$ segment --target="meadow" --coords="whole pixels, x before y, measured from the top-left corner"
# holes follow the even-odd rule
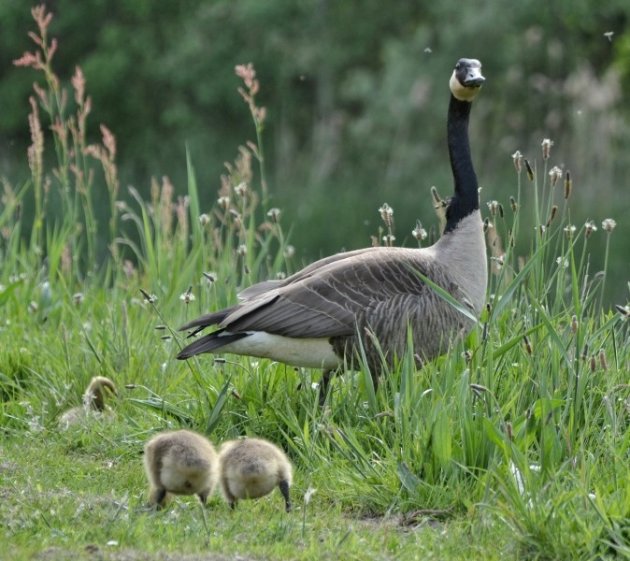
[[[54,72],[55,43],[47,36],[48,14],[35,10],[35,49],[16,62],[42,72],[31,101],[30,181],[17,186],[4,178],[0,218],[0,559],[147,559],[397,559],[620,559],[630,557],[630,354],[627,301],[609,305],[603,298],[609,262],[625,258],[614,253],[615,221],[605,215],[592,222],[571,212],[572,178],[554,166],[552,144],[544,141],[529,161],[517,152],[505,166],[514,166],[514,189],[507,201],[485,201],[482,189],[491,275],[486,308],[471,335],[445,355],[417,371],[411,347],[374,390],[367,368],[335,377],[326,406],[318,406],[319,372],[250,358],[202,356],[183,363],[174,358],[186,339],[176,328],[194,316],[235,303],[237,291],[257,281],[286,275],[300,268],[290,244],[291,217],[270,206],[264,155],[264,110],[256,101],[258,84],[252,67],[236,67],[244,110],[251,113],[256,139],[235,148],[235,160],[227,165],[214,207],[201,208],[194,163],[189,157],[186,194],[179,197],[168,178],[153,179],[150,200],[144,200],[134,188],[119,185],[115,135],[102,125],[100,142],[89,143],[86,131],[91,102],[79,68],[68,88]],[[294,463],[293,512],[286,514],[278,491],[259,501],[242,502],[233,513],[217,494],[203,515],[195,497],[178,498],[161,513],[146,510],[147,487],[142,467],[142,446],[159,430],[183,427],[195,429],[217,443],[243,435],[258,435],[281,445]],[[57,421],[62,412],[81,403],[81,393],[95,374],[110,377],[120,390],[109,413],[61,431]],[[377,242],[392,234],[423,244],[429,243],[418,229],[416,239],[383,227],[373,233]],[[597,235],[606,239],[604,254],[591,254],[589,244]],[[97,223],[95,206],[108,204],[109,222]],[[132,203],[120,202],[122,188],[129,189]]]

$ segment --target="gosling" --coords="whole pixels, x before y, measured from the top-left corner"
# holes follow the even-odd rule
[[[221,447],[219,455],[220,475],[220,480],[223,496],[233,510],[239,499],[254,499],[269,494],[277,485],[284,497],[286,513],[291,511],[289,488],[292,482],[292,466],[285,454],[276,446],[268,441],[256,438],[246,438],[225,442]]]
[[[72,408],[63,413],[59,419],[59,426],[64,430],[68,429],[71,425],[76,425],[83,422],[90,416],[101,416],[106,409],[105,400],[105,393],[110,393],[114,396],[118,395],[115,384],[107,377],[97,376],[92,378],[82,398],[83,405]]]
[[[151,439],[146,445],[144,451],[144,467],[150,485],[149,494],[149,505],[158,509],[162,508],[168,501],[171,494],[178,495],[197,495],[202,505],[206,504],[208,497],[214,489],[218,478],[218,457],[214,447],[210,441],[200,434],[187,430],[180,430],[160,433]]]

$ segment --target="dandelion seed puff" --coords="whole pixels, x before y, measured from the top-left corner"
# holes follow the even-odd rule
[[[202,227],[205,227],[210,221],[210,217],[205,213],[204,213],[199,216],[199,222]]]
[[[244,244],[240,244],[237,249],[237,255],[243,257],[241,256],[245,256],[247,253],[247,246]]]
[[[564,269],[568,268],[569,264],[569,263],[568,259],[562,257],[558,257],[556,260],[556,262],[559,266],[560,267]]]
[[[611,218],[607,218],[602,221],[602,229],[607,232],[612,232],[615,228],[617,224],[615,220]]]

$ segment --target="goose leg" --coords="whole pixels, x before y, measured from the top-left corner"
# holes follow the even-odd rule
[[[335,375],[337,371],[328,369],[330,370],[324,370],[322,376],[319,387],[319,405],[322,406],[324,405],[328,394],[329,385],[331,378]]]

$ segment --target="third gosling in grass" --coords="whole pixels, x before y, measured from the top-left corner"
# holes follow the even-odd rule
[[[287,513],[291,510],[289,490],[292,480],[292,465],[282,450],[270,442],[256,438],[246,438],[226,442],[222,445],[219,453],[220,479],[223,495],[233,510],[239,499],[252,499],[261,497],[268,494],[277,486],[283,495]]]
[[[200,434],[187,430],[179,430],[160,433],[154,437],[146,444],[144,452],[144,466],[150,484],[149,497],[149,504],[159,509],[165,505],[170,494],[183,495],[189,495],[196,494],[204,505],[215,487],[218,476],[218,457],[214,447],[210,441]]]
[[[72,408],[63,413],[59,419],[59,426],[63,429],[67,429],[71,426],[84,422],[90,415],[98,416],[107,410],[105,403],[105,393],[110,392],[113,396],[118,396],[116,386],[109,378],[101,376],[95,376],[91,380],[83,396],[83,405]]]

